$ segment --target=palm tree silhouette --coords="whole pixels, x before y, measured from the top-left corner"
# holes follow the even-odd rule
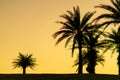
[[[87,51],[83,50],[83,55],[82,55],[82,63],[83,65],[87,65],[87,68],[86,68],[87,72],[89,72],[89,73],[93,73],[93,72],[91,72],[91,69],[90,68],[91,66],[89,66],[89,64],[90,62],[89,62],[89,58],[88,57],[89,55]],[[105,65],[103,63],[105,60],[103,55],[98,54],[96,55],[96,60],[94,62],[95,62],[94,64],[95,66],[98,65],[99,63],[103,65]],[[78,61],[79,59],[78,58],[74,62],[73,68],[74,66],[78,66],[78,63],[79,61]],[[77,72],[79,69],[77,69]],[[95,73],[95,72],[94,73]]]
[[[80,13],[79,7],[77,5],[76,9],[74,6],[73,8],[73,12],[69,11],[66,12],[69,14],[64,14],[59,17],[61,17],[65,19],[67,21],[63,22],[64,21],[57,22],[63,25],[62,28],[59,28],[61,29],[53,34],[53,38],[55,38],[59,35],[61,35],[60,39],[59,37],[56,43],[56,45],[60,43],[62,40],[67,39],[66,42],[65,47],[68,45],[71,40],[72,40],[73,44],[72,42],[72,56],[73,56],[76,43],[77,45],[78,43],[79,57],[79,69],[78,74],[82,73],[82,66],[83,68],[82,61],[82,41],[84,36],[85,30],[86,32],[88,25],[89,27],[89,23],[88,23],[91,18],[94,14],[96,12],[89,12],[84,15],[83,18],[81,18]]]
[[[102,40],[99,40],[100,37],[103,32],[99,31],[96,32],[92,30],[87,33],[87,37],[85,39],[83,47],[85,50],[83,51],[83,55],[85,55],[81,58],[83,58],[83,64],[86,63],[88,64],[87,67],[88,65],[87,70],[89,73],[95,73],[95,67],[97,63],[98,57],[100,59],[98,54],[96,53],[99,53],[99,50],[105,48],[106,44],[106,42]]]
[[[21,54],[23,53],[19,53],[18,58],[14,59],[13,63],[12,61],[14,68],[18,68],[16,67],[20,68],[20,66],[23,70],[23,75],[26,74],[26,68],[29,67],[30,67],[32,70],[34,66],[35,68],[36,62],[35,64],[36,60],[35,58],[32,58],[32,54],[28,55],[29,54],[25,55]]]
[[[103,32],[100,31],[96,32],[90,31],[92,32],[88,32],[87,36],[88,34],[88,39],[87,37],[85,46],[87,49],[87,55],[89,63],[88,66],[87,71],[88,69],[89,73],[95,73],[95,71],[96,61],[98,57],[97,58],[97,53],[99,53],[99,50],[105,48],[106,44],[105,46],[106,42],[104,41],[99,39],[101,35]]]
[[[106,47],[106,51],[112,49],[113,50],[112,53],[113,54],[114,52],[118,52],[118,59],[117,57],[118,61],[118,65],[119,71],[118,70],[120,76],[120,26],[117,31],[113,29],[112,30],[111,34],[110,32],[106,33],[106,35],[103,35],[108,38],[103,41],[109,42],[108,43]]]
[[[98,21],[104,19],[106,19],[106,21],[101,24],[101,26],[106,25],[106,27],[111,24],[119,24],[120,22],[120,0],[111,0],[111,2],[113,6],[109,5],[102,4],[98,6],[95,6],[95,7],[104,9],[105,10],[109,12],[110,13],[104,13],[98,16],[95,20]]]

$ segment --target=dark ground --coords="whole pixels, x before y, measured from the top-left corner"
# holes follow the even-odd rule
[[[116,75],[101,74],[84,74],[80,75],[76,74],[28,74],[24,75],[20,74],[0,74],[0,80],[120,80],[120,76]]]

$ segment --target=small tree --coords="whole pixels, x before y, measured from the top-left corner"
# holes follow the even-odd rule
[[[32,54],[28,55],[29,54],[24,55],[21,53],[19,53],[18,58],[14,59],[13,63],[12,61],[14,68],[18,68],[16,67],[20,68],[21,67],[23,71],[23,75],[26,74],[26,68],[29,67],[30,67],[32,70],[34,66],[35,68],[36,62],[35,64],[36,60],[35,58],[32,58]]]

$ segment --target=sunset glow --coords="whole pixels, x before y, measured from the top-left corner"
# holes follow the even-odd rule
[[[61,25],[56,23],[56,21],[58,21],[62,20],[59,16],[63,14],[68,10],[73,10],[73,6],[77,6],[77,4],[80,8],[81,16],[87,12],[90,11],[94,11],[96,10],[97,12],[95,16],[100,14],[103,11],[99,9],[94,8],[95,5],[103,4],[110,4],[110,0],[0,0],[0,27],[0,73],[19,73],[23,72],[19,68],[13,69],[12,62],[18,55],[19,51],[20,52],[24,54],[33,54],[33,57],[37,59],[36,60],[38,65],[36,66],[35,70],[27,69],[27,73],[76,73],[76,68],[73,68],[72,66],[74,62],[75,58],[71,58],[71,50],[68,48],[70,47],[64,48],[64,41],[56,47],[55,44],[56,40],[53,39],[52,34],[58,30],[61,26]],[[118,74],[117,65],[117,55],[113,55],[112,59],[111,57],[111,53],[110,55],[108,51],[106,55],[105,53],[105,61],[106,59],[104,66],[100,65],[99,64],[96,68],[96,73],[107,74]],[[85,69],[83,73],[86,73]]]

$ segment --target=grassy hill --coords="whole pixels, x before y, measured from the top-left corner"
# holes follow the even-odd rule
[[[0,80],[120,80],[120,76],[116,75],[112,75],[100,74],[83,74],[79,75],[75,74],[29,74],[25,75],[17,74],[0,74]]]

